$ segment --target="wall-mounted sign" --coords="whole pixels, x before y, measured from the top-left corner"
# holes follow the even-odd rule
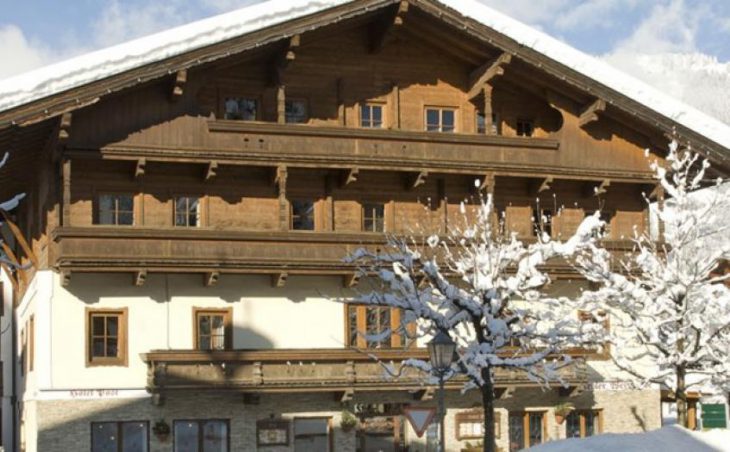
[[[288,420],[278,419],[267,419],[257,421],[257,446],[277,446],[281,445],[285,446],[289,446],[289,439],[290,423]]]

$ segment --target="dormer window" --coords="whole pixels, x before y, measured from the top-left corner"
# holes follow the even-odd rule
[[[258,101],[252,98],[236,97],[225,98],[224,108],[225,107],[224,119],[237,120],[253,121],[257,120],[258,108]]]
[[[440,132],[451,133],[455,132],[455,126],[456,110],[452,108],[446,108],[428,107],[425,111],[425,130],[431,132]]]
[[[366,128],[383,128],[383,104],[378,104],[369,103],[361,105],[361,127]]]
[[[517,136],[528,137],[532,137],[534,133],[535,127],[534,120],[530,119],[518,119],[516,124],[516,128]]]

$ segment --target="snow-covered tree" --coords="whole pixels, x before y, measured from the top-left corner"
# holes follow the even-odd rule
[[[595,232],[602,224],[597,215],[587,217],[573,237],[564,242],[553,241],[544,233],[531,245],[518,240],[515,234],[504,236],[495,224],[492,195],[480,199],[475,219],[471,219],[466,206],[461,204],[462,225],[451,228],[444,238],[433,234],[421,246],[411,237],[390,236],[386,251],[376,253],[360,248],[345,260],[357,264],[363,274],[371,276],[372,290],[362,292],[346,302],[396,308],[402,310],[400,334],[408,334],[407,324],[416,324],[418,328],[416,335],[425,339],[441,332],[448,333],[457,344],[457,357],[449,372],[449,377],[459,374],[467,376],[465,389],[479,388],[485,415],[484,434],[484,451],[495,451],[494,416],[494,375],[497,368],[522,371],[534,381],[545,383],[559,380],[559,368],[570,364],[570,357],[559,355],[562,348],[578,345],[590,332],[597,333],[594,325],[585,325],[578,320],[576,300],[550,297],[541,292],[551,279],[539,268],[552,259],[570,256],[594,241]],[[426,361],[411,359],[402,363],[431,374],[431,365]]]
[[[584,293],[586,308],[595,312],[608,308],[614,330],[612,341],[618,345],[610,348],[612,357],[617,366],[646,383],[658,384],[672,391],[676,397],[679,423],[687,426],[687,390],[692,387],[700,388],[712,383],[720,387],[730,382],[730,290],[726,284],[730,275],[723,274],[721,267],[729,256],[730,242],[729,226],[730,198],[718,181],[713,188],[696,191],[704,181],[710,164],[689,149],[682,149],[674,141],[670,146],[665,165],[652,164],[652,171],[667,197],[654,205],[660,226],[659,237],[653,237],[647,232],[636,233],[634,251],[618,261],[613,263],[610,252],[598,247],[585,248],[578,260],[581,271],[588,279],[598,284],[597,290]]]

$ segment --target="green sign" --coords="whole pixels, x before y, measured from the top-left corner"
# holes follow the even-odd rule
[[[723,404],[702,404],[702,425],[704,429],[713,428],[727,428],[726,411],[726,406]]]

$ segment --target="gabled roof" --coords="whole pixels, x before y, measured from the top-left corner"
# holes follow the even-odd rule
[[[394,4],[397,0],[269,0],[264,2],[91,53],[29,72],[0,82],[0,129],[12,119],[12,112],[55,97],[100,80],[140,75],[112,87],[119,89],[185,68],[191,67],[285,37],[286,33],[275,36],[263,33],[268,30],[282,32],[281,26],[294,22],[300,29],[291,29],[291,34],[341,20]],[[513,54],[580,87],[599,87],[594,91],[586,88],[598,98],[603,98],[620,109],[666,131],[676,125],[681,135],[701,145],[726,165],[730,158],[730,126],[662,93],[640,81],[539,31],[488,7],[475,0],[409,0],[416,6],[439,9],[447,20],[483,40],[486,32],[497,37],[492,44]],[[223,53],[203,54],[198,51],[251,35],[259,40],[247,43]],[[63,109],[73,109],[73,99],[63,99]],[[76,105],[86,105],[83,99],[75,98]],[[41,110],[50,115],[46,105],[40,105]],[[146,67],[156,68],[147,72],[139,72]],[[316,20],[307,22],[303,20],[311,17]]]

